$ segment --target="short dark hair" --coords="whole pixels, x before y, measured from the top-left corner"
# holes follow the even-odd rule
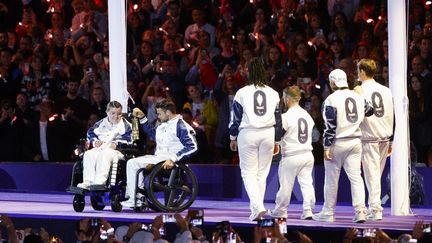
[[[106,111],[108,112],[110,108],[122,108],[122,106],[120,102],[113,100],[115,101],[111,101],[107,104]]]
[[[176,113],[176,107],[174,103],[170,100],[166,99],[163,99],[156,103],[155,108],[156,109],[161,109],[165,111],[169,110],[170,111],[174,114]]]

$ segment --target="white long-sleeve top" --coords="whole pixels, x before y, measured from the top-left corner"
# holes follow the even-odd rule
[[[394,114],[393,97],[390,89],[378,83],[375,80],[371,79],[369,80],[363,81],[362,85],[361,85],[363,92],[362,94],[366,101],[370,103],[374,109],[373,115],[364,119],[360,127],[362,131],[362,141],[379,141],[392,140],[394,124]]]
[[[315,124],[312,118],[307,111],[302,108],[298,105],[288,108],[288,111],[282,114],[282,128],[286,131],[281,141],[281,152],[282,156],[289,156],[312,151],[312,131]]]
[[[366,115],[368,116],[373,113],[373,108],[359,95],[353,91],[348,89],[344,89],[340,90],[337,90],[326,98],[322,106],[322,113],[325,126],[323,136],[323,143],[324,149],[328,149],[333,143],[335,139],[344,138],[360,138],[362,134],[360,129],[360,125]]]
[[[233,102],[231,121],[229,127],[229,131],[231,140],[235,140],[238,134],[241,129],[250,128],[257,129],[271,127],[275,126],[276,131],[275,136],[275,141],[279,142],[281,137],[281,126],[279,106],[279,96],[277,92],[268,86],[261,87],[253,85],[247,85],[236,92]]]

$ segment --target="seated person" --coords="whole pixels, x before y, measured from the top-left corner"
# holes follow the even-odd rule
[[[147,168],[148,165],[153,165],[164,161],[163,168],[165,169],[169,169],[173,167],[175,163],[194,154],[197,150],[197,144],[194,130],[188,123],[183,120],[181,116],[176,114],[175,104],[173,102],[166,99],[161,99],[155,106],[158,119],[160,123],[155,129],[148,121],[143,112],[136,108],[135,108],[133,112],[136,117],[140,118],[140,122],[143,129],[150,137],[155,138],[156,144],[155,155],[147,155],[128,160],[126,174],[127,172],[127,182],[126,195],[129,195],[129,200],[122,202],[122,205],[126,207],[134,207],[135,203],[135,184],[137,171],[141,168]],[[143,189],[143,179],[139,177],[139,187]]]
[[[112,162],[120,158],[123,155],[118,151],[116,149],[119,144],[131,144],[132,140],[131,136],[132,130],[131,124],[124,118],[122,118],[122,105],[116,101],[112,101],[107,104],[106,112],[108,116],[100,120],[92,127],[87,131],[87,139],[93,148],[84,153],[83,164],[83,182],[78,184],[77,187],[88,189],[90,185],[102,185],[106,182]]]

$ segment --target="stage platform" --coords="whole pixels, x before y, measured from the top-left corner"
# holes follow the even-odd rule
[[[84,217],[93,218],[103,217],[117,226],[131,222],[137,222],[150,223],[154,217],[161,213],[150,211],[138,213],[127,209],[119,213],[112,212],[108,205],[102,212],[93,210],[87,197],[85,210],[79,214],[72,209],[72,194],[15,193],[11,192],[0,192],[0,214],[7,214],[17,223],[17,227],[41,227],[37,224],[42,224],[52,231],[56,231],[56,224],[69,228],[62,230],[63,235],[59,233],[67,242],[72,242],[73,232],[74,222]],[[302,209],[301,204],[293,204],[289,207],[287,224],[289,229],[310,233],[312,239],[317,232],[336,232],[333,237],[340,237],[347,228],[380,228],[391,234],[397,235],[403,232],[411,232],[415,221],[422,220],[432,223],[432,209],[414,208],[411,216],[391,216],[389,207],[384,209],[384,221],[368,221],[362,224],[356,224],[352,222],[353,210],[350,205],[338,205],[336,211],[336,221],[331,223],[316,222],[311,220],[300,220]],[[191,208],[205,209],[205,226],[211,229],[217,222],[228,220],[234,227],[241,228],[250,235],[256,223],[248,220],[249,212],[248,202],[238,201],[228,201],[196,200]],[[275,205],[272,203],[266,203],[266,208],[270,209]],[[321,205],[317,205],[316,211],[321,210]],[[321,238],[318,242],[329,242]]]

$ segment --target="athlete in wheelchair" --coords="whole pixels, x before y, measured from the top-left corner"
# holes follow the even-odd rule
[[[171,101],[164,99],[155,104],[157,116],[160,123],[156,128],[148,122],[143,112],[138,109],[134,109],[133,116],[140,118],[140,123],[143,130],[147,135],[155,139],[156,143],[156,149],[154,155],[146,155],[130,159],[127,163],[127,180],[126,195],[129,199],[121,203],[125,207],[135,208],[148,207],[162,211],[182,211],[190,206],[196,197],[197,191],[197,183],[195,174],[183,163],[197,151],[197,144],[194,129],[177,114],[176,115],[175,104]]]
[[[110,102],[107,107],[107,117],[101,120],[92,128],[88,130],[88,139],[95,147],[85,152],[83,162],[77,162],[73,169],[71,185],[67,190],[75,194],[73,204],[74,211],[81,212],[85,206],[85,193],[90,192],[91,205],[96,210],[103,210],[106,204],[110,204],[113,211],[118,212],[122,211],[122,205],[133,208],[137,211],[149,208],[159,211],[179,212],[189,207],[196,198],[198,188],[196,178],[192,171],[183,163],[176,163],[190,157],[197,149],[196,141],[194,136],[194,130],[175,113],[175,107],[173,103],[165,100],[157,104],[158,116],[162,123],[157,129],[150,125],[140,109],[134,109],[134,116],[139,117],[142,128],[150,136],[156,139],[157,145],[155,155],[140,156],[137,160],[131,159],[138,155],[138,150],[131,145],[131,132],[137,130],[138,121],[131,130],[131,124],[125,119],[121,117],[121,104],[115,101]],[[127,168],[127,188],[126,193],[130,200],[120,203],[125,200],[126,166]],[[117,128],[112,130],[108,129],[111,125],[117,124]]]
[[[110,192],[108,196],[110,200],[113,211],[121,211],[120,201],[124,198],[124,189],[122,189],[121,182],[125,183],[125,162],[132,154],[130,149],[132,145],[132,126],[126,119],[122,117],[122,105],[116,101],[112,101],[107,104],[106,112],[108,116],[100,120],[91,128],[87,131],[87,141],[92,148],[84,152],[82,162],[77,162],[74,166],[71,186],[67,189],[75,194],[73,205],[76,212],[83,211],[85,204],[84,196],[87,191],[91,192],[90,196],[92,205],[95,210],[102,210],[105,206],[105,192]],[[127,155],[124,154],[123,150],[129,151]]]

